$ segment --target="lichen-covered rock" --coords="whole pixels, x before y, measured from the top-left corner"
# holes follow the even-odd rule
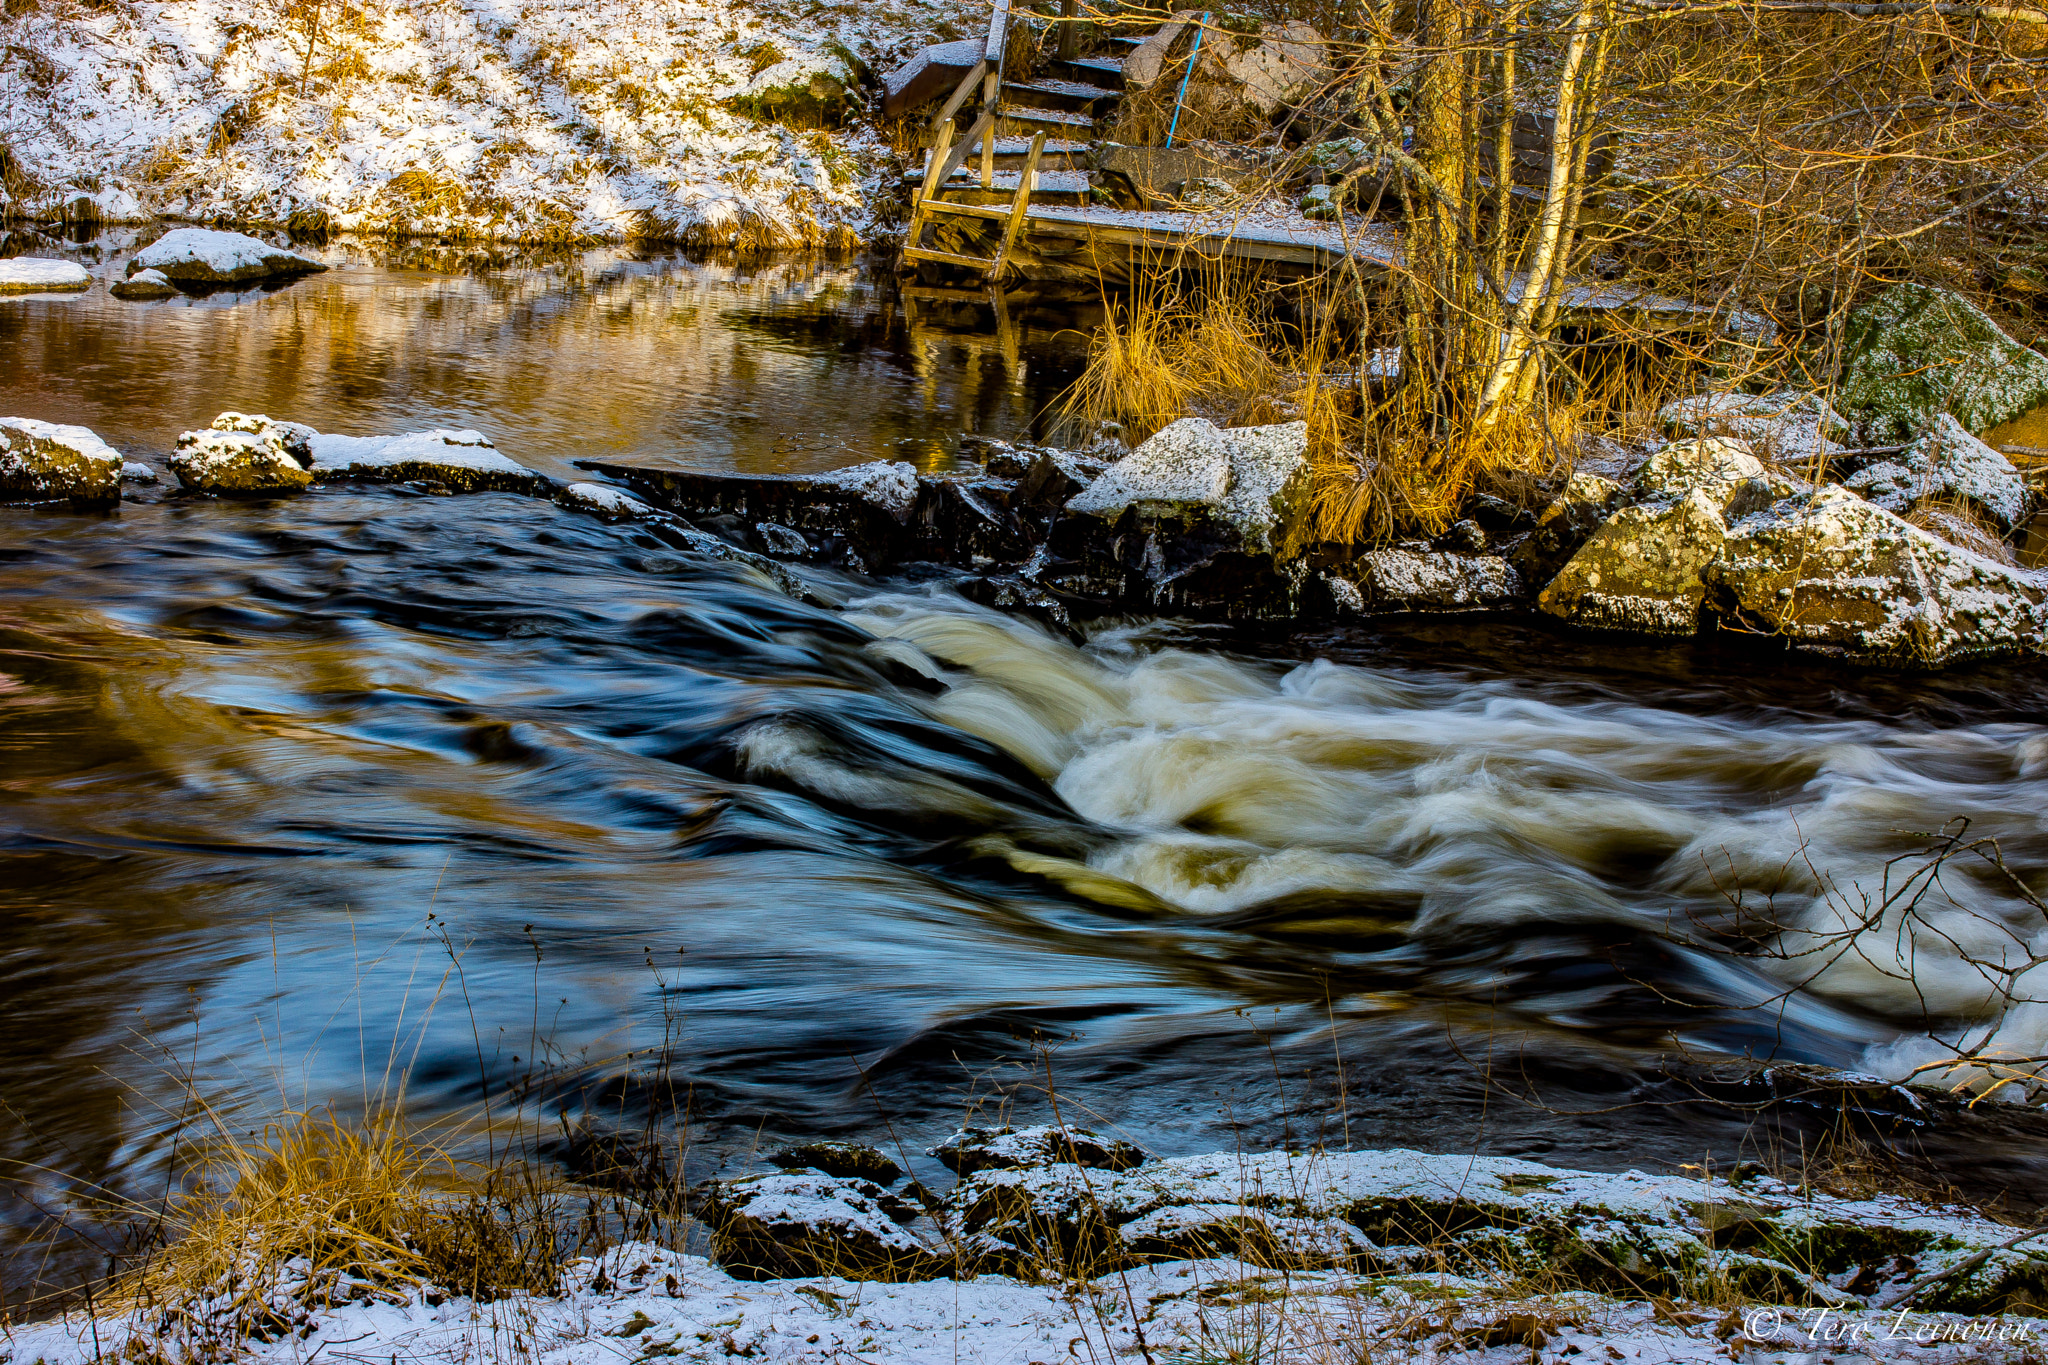
[[[1301,508],[1308,482],[1306,422],[1225,430],[1202,418],[1184,418],[1163,429],[1115,464],[1065,505],[1067,511],[1111,520],[1132,508],[1151,515],[1186,519],[1206,514],[1231,528],[1247,551],[1272,553]]]
[[[1830,486],[1740,522],[1731,530],[1722,559],[1703,572],[1713,606],[1749,629],[1774,633],[1800,645],[1862,661],[1939,665],[1966,658],[2025,653],[2042,649],[2048,582],[2042,575],[2008,567],[1947,543],[1841,488]]]
[[[183,433],[167,463],[185,487],[197,492],[227,496],[264,496],[301,491],[312,483],[312,474],[288,452],[282,433],[274,430],[258,433],[245,430],[208,430]]]
[[[126,268],[130,277],[151,269],[172,281],[200,285],[226,285],[296,277],[329,269],[325,264],[244,234],[197,228],[181,228],[170,231],[135,255]]]
[[[1940,413],[1952,414],[1969,432],[1984,432],[2048,401],[2048,358],[2019,344],[1982,312],[1956,294],[1922,285],[1901,283],[1851,313],[1845,339],[1845,363],[1836,404],[1876,441],[1903,441],[1931,425]]]
[[[769,1158],[771,1163],[785,1169],[812,1169],[830,1176],[869,1181],[881,1186],[893,1185],[904,1173],[898,1164],[876,1148],[862,1144],[836,1141],[817,1141],[803,1144],[777,1152]]]
[[[1536,527],[1511,549],[1508,558],[1525,585],[1547,584],[1624,500],[1622,485],[1600,474],[1576,470],[1568,479],[1565,486],[1538,516]]]
[[[1138,1167],[1147,1159],[1142,1149],[1124,1140],[1103,1138],[1089,1130],[1041,1125],[1023,1128],[964,1128],[928,1152],[954,1173],[964,1176],[983,1170],[1028,1168],[1061,1162],[1087,1168],[1117,1171]]]
[[[1520,596],[1521,581],[1515,569],[1501,556],[1397,546],[1362,553],[1349,563],[1324,571],[1324,582],[1340,614],[1407,611],[1422,612],[1468,611],[1500,606]]]
[[[1627,506],[1605,521],[1538,597],[1538,609],[1575,626],[1656,634],[1691,634],[1697,627],[1704,588],[1701,571],[1721,554],[1727,531],[1713,483],[1693,487],[1672,504]]]
[[[1761,480],[1780,497],[1795,491],[1791,482],[1771,473],[1756,457],[1745,442],[1724,437],[1711,437],[1673,443],[1654,453],[1639,474],[1639,490],[1646,499],[1682,499],[1695,490],[1703,491],[1718,510],[1724,510],[1750,480]]]
[[[0,502],[25,502],[67,499],[81,503],[102,503],[118,501],[123,458],[88,428],[17,417],[0,417]]]
[[[953,1269],[953,1258],[901,1226],[921,1212],[868,1181],[823,1175],[770,1175],[714,1184],[701,1191],[696,1213],[713,1232],[716,1260],[735,1277],[759,1279],[822,1275],[897,1282],[934,1278]]]
[[[1787,464],[1814,462],[1838,453],[1852,433],[1849,424],[1819,395],[1782,391],[1762,395],[1741,393],[1703,393],[1667,404],[1658,414],[1660,424],[1672,437],[1727,437],[1740,441],[1767,460]]]
[[[1845,486],[1860,493],[1873,504],[1902,517],[1922,503],[1934,501],[1966,501],[1992,519],[2003,530],[2010,531],[2026,518],[2030,500],[2025,479],[2004,455],[1972,436],[1954,416],[1944,413],[1898,457],[1867,465],[1845,481]]]
[[[111,285],[108,290],[114,297],[129,301],[157,300],[175,296],[180,292],[172,280],[161,271],[154,269],[143,269]]]

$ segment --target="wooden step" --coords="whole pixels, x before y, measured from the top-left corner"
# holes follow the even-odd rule
[[[996,206],[961,203],[939,198],[925,200],[924,209],[927,213],[943,213],[1003,221],[1007,221],[1011,214],[1010,205]],[[1009,188],[1014,195],[1016,177],[1011,177],[1012,183]]]
[[[1154,34],[1143,34],[1139,35],[1113,35],[1109,41],[1116,47],[1127,50],[1134,50],[1148,40]]]
[[[1033,124],[1079,132],[1092,132],[1097,124],[1090,115],[1068,111],[1031,107],[1003,106],[999,107],[997,113],[999,126],[1012,123]]]
[[[1045,170],[1042,162],[1035,190],[1051,194],[1085,196],[1091,185],[1087,172]],[[977,167],[961,167],[941,189],[941,193],[960,191],[983,191]],[[1006,195],[1014,193],[1020,182],[1022,167],[997,169],[993,176],[993,184],[986,190]],[[922,171],[913,171],[903,176],[905,186],[922,185]]]
[[[1001,88],[1004,103],[1012,106],[1046,108],[1086,112],[1100,102],[1118,98],[1120,92],[1084,82],[1049,78],[1040,78],[1027,82],[1004,82]]]
[[[904,247],[903,254],[907,259],[957,265],[985,272],[995,264],[993,258],[976,257],[917,247]]]
[[[1057,60],[1051,64],[1060,77],[1088,83],[1119,92],[1125,88],[1124,65],[1122,57],[1085,57]]]

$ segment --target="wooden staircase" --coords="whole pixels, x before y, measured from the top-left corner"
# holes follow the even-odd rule
[[[1086,199],[1087,182],[1076,175],[1097,135],[1098,124],[1123,96],[1123,56],[1143,38],[1119,38],[1114,56],[1056,58],[1048,74],[1026,80],[1004,79],[1004,53],[1011,17],[1010,0],[996,0],[980,63],[969,69],[934,117],[924,168],[912,189],[912,212],[903,250],[904,262],[931,262],[978,271],[989,285],[1001,280],[1032,201]],[[1000,246],[992,257],[970,255],[925,245],[926,232],[949,217],[1001,222]],[[979,91],[979,108],[962,132],[961,111]],[[1042,183],[1041,173],[1061,172],[1059,186]],[[985,202],[1007,190],[1007,202]]]

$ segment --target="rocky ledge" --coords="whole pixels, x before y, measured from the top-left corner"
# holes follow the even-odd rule
[[[1937,666],[1969,658],[2041,652],[2048,634],[2048,576],[2010,563],[1997,535],[2022,525],[2036,497],[2011,464],[1944,414],[1918,440],[1876,452],[1849,452],[1828,437],[1847,426],[1814,400],[1788,395],[1710,395],[1666,409],[1669,440],[1587,461],[1537,514],[1479,495],[1443,537],[1361,551],[1299,543],[1309,458],[1303,424],[1224,430],[1196,417],[1178,421],[1113,463],[1078,453],[983,444],[984,473],[965,477],[922,477],[906,464],[870,464],[821,476],[728,476],[591,462],[585,467],[626,484],[646,504],[766,556],[869,572],[941,565],[977,600],[1035,611],[1062,623],[1105,611],[1140,610],[1236,620],[1337,621],[1393,612],[1535,611],[1577,628],[1660,636],[1729,631],[1860,662]],[[1837,469],[1847,482],[1810,483],[1801,471]]]
[[[1478,1285],[1536,1277],[1622,1298],[1699,1298],[1706,1285],[1750,1301],[1850,1309],[1898,1307],[1977,1313],[2048,1308],[2048,1248],[2035,1249],[2022,1231],[1965,1211],[1880,1195],[1857,1199],[1789,1185],[1751,1164],[1711,1177],[1586,1173],[1514,1159],[1404,1151],[1263,1152],[1153,1160],[1131,1145],[1078,1129],[966,1129],[928,1152],[960,1177],[944,1196],[915,1183],[891,1192],[903,1173],[884,1155],[838,1143],[784,1154],[786,1170],[701,1187],[697,1210],[714,1232],[714,1257],[728,1274],[756,1280],[821,1275],[900,1281],[999,1273],[1029,1280],[1220,1257],[1275,1270],[1340,1271],[1373,1279],[1448,1274]]]

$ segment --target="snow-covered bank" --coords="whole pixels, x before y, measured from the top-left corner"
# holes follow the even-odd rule
[[[1882,1195],[1837,1195],[1789,1185],[1745,1166],[1730,1178],[1582,1173],[1511,1159],[1399,1151],[1253,1153],[1148,1161],[1137,1148],[1074,1129],[966,1130],[930,1151],[962,1180],[944,1197],[915,1185],[887,1194],[906,1174],[882,1153],[844,1143],[809,1144],[772,1157],[786,1173],[745,1177],[698,1190],[718,1260],[636,1241],[569,1264],[548,1291],[472,1299],[319,1247],[327,1262],[238,1267],[205,1291],[185,1282],[114,1291],[113,1301],[145,1306],[15,1327],[0,1360],[68,1365],[104,1358],[306,1360],[523,1361],[591,1365],[616,1357],[784,1361],[1063,1361],[1299,1365],[1462,1358],[1695,1361],[1812,1359],[1815,1352],[1935,1362],[2033,1360],[2047,1337],[2041,1256],[2028,1233],[1963,1210]]]
[[[1000,1277],[890,1284],[825,1277],[763,1282],[737,1281],[704,1258],[630,1243],[572,1268],[559,1296],[516,1295],[492,1302],[383,1294],[364,1285],[346,1303],[300,1316],[272,1341],[249,1343],[244,1359],[255,1362],[404,1360],[419,1365],[483,1365],[513,1361],[557,1365],[605,1365],[622,1360],[861,1362],[926,1365],[1149,1361],[1157,1365],[1317,1365],[1428,1360],[1725,1362],[1873,1358],[1942,1364],[2036,1360],[2048,1323],[2026,1317],[1629,1303],[1588,1293],[1518,1294],[1449,1275],[1374,1282],[1343,1273],[1277,1273],[1232,1260],[1176,1261],[1071,1284],[1026,1282]],[[67,1365],[112,1358],[179,1359],[178,1346],[143,1321],[74,1317],[15,1329],[0,1341],[0,1359]]]
[[[863,128],[862,66],[883,66],[962,19],[959,0],[918,0],[884,9],[757,0],[407,0],[391,6],[276,4],[263,0],[116,0],[93,7],[43,0],[0,20],[0,215],[134,222],[151,217],[519,241],[658,239],[703,245],[775,248],[850,245],[869,227],[868,190],[879,172],[880,142]]]

